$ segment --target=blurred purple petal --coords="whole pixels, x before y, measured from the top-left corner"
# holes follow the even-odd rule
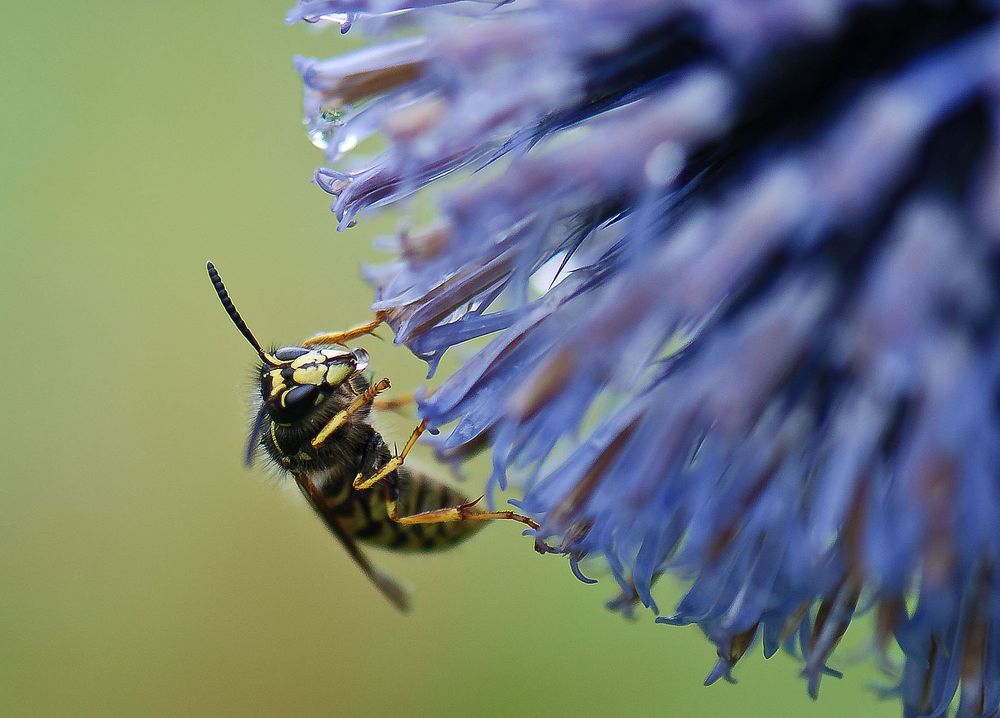
[[[782,649],[801,659],[808,691],[815,696],[849,624],[862,612],[874,613],[873,645],[885,652],[894,639],[906,658],[896,691],[906,716],[944,715],[954,701],[959,716],[997,715],[1000,705],[1000,16],[995,3],[910,3],[861,0],[659,2],[655,0],[468,3],[333,1],[301,3],[289,17],[403,34],[335,60],[300,60],[310,134],[339,166],[316,173],[344,229],[359,215],[437,184],[438,221],[387,242],[397,261],[367,270],[380,310],[402,342],[434,368],[448,348],[479,339],[458,370],[419,405],[430,426],[446,429],[435,448],[451,462],[490,444],[494,462],[486,493],[518,484],[525,493],[518,505],[539,520],[547,552],[564,554],[581,581],[603,562],[621,592],[608,605],[627,613],[641,603],[666,624],[697,624],[717,647],[718,661],[705,682],[731,678],[738,662],[759,640],[767,657]],[[688,580],[684,597],[659,616],[656,579],[667,572]],[[373,136],[386,144],[374,158],[350,152]]]

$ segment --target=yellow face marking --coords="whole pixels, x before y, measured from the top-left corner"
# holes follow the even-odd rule
[[[291,366],[294,370],[305,366],[309,364],[321,364],[325,361],[325,357],[318,351],[310,351],[297,358],[291,362]]]
[[[325,381],[327,385],[336,386],[342,383],[353,372],[353,367],[349,364],[344,363],[342,364],[334,364],[330,366],[326,373]]]
[[[326,372],[326,368],[321,365],[314,365],[295,369],[292,379],[296,384],[303,385],[307,384],[312,385],[322,385]]]
[[[273,398],[285,389],[286,387],[284,380],[281,375],[281,369],[276,369],[269,372],[272,384],[270,397]]]

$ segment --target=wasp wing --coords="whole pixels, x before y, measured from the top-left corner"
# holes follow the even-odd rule
[[[257,450],[260,446],[267,411],[265,406],[262,402],[255,415],[247,442],[244,457],[244,463],[248,468],[252,466]]]
[[[360,569],[400,612],[409,612],[410,608],[409,592],[405,586],[391,576],[375,567],[362,552],[353,538],[343,527],[339,519],[332,511],[321,492],[305,474],[296,474],[295,478],[301,492],[332,533],[337,538]]]

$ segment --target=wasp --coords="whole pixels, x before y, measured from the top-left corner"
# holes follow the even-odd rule
[[[450,548],[478,531],[488,521],[504,519],[517,521],[537,530],[536,522],[511,511],[483,511],[477,505],[481,498],[470,501],[449,486],[404,465],[405,458],[427,428],[426,420],[417,425],[400,453],[392,452],[370,421],[371,410],[395,405],[378,397],[391,386],[387,377],[374,382],[368,373],[369,355],[361,348],[348,348],[345,342],[373,333],[383,320],[378,315],[372,322],[341,332],[318,334],[297,345],[264,350],[237,311],[213,262],[207,262],[208,275],[228,316],[259,356],[259,391],[253,393],[253,419],[244,455],[248,467],[260,453],[294,479],[305,499],[361,570],[399,610],[409,611],[409,592],[391,576],[375,567],[361,550],[359,543],[405,552],[428,552]]]

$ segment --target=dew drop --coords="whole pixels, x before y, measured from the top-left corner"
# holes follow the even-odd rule
[[[327,103],[320,106],[316,115],[306,117],[307,134],[313,145],[320,149],[325,150],[329,148],[337,129],[346,123],[351,107],[335,103]]]
[[[343,35],[348,32],[352,24],[352,18],[351,14],[345,13],[327,13],[316,18],[313,22],[318,22],[337,25]]]
[[[343,154],[348,152],[355,148],[358,144],[358,136],[354,134],[349,134],[342,139],[337,145],[337,149],[339,153]]]
[[[336,127],[343,126],[346,120],[347,112],[347,108],[340,105],[327,104],[320,107],[320,120],[332,126]]]
[[[329,145],[329,131],[325,131],[318,129],[308,129],[307,134],[309,139],[312,144],[319,149],[324,150],[328,149]]]

